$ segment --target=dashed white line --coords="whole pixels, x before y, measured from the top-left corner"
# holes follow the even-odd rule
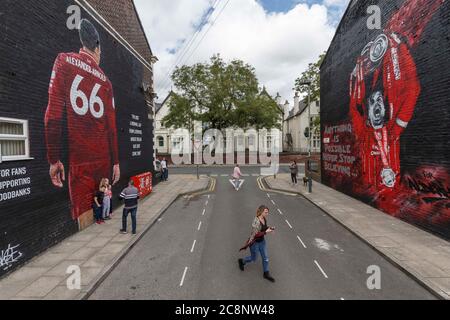
[[[307,249],[307,247],[306,246],[302,240],[298,235],[297,237],[298,239],[305,249]]]
[[[230,175],[222,174],[221,177],[228,177]]]
[[[283,216],[283,212],[279,209],[277,209],[281,216],[282,214]]]
[[[191,250],[191,253],[193,253],[195,249],[195,247],[197,240],[194,240]]]
[[[200,231],[202,224],[201,220],[198,227],[198,231]]]
[[[185,267],[185,269],[180,283],[180,287],[182,287],[184,283],[185,279],[188,269],[188,267]]]
[[[273,201],[275,200],[272,200],[270,201],[274,204],[272,205],[276,205],[277,204]]]
[[[267,194],[268,198],[270,199],[271,198],[270,194]]]
[[[208,199],[210,199],[210,195],[208,195]]]
[[[288,225],[292,230],[293,228],[291,224],[290,224],[288,220],[285,220]]]
[[[322,273],[327,280],[328,278],[328,276],[327,275],[322,268],[319,263],[315,260],[316,261],[314,261],[317,266]]]
[[[202,213],[202,216],[204,216],[206,212],[206,209],[204,209]]]
[[[205,206],[208,206],[209,200],[207,200],[205,204]]]

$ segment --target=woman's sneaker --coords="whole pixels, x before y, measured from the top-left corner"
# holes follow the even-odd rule
[[[269,272],[265,272],[264,274],[264,278],[272,282],[275,282],[275,279],[271,276]]]
[[[243,271],[244,271],[245,268],[245,264],[243,259],[239,259],[238,261],[240,270]]]

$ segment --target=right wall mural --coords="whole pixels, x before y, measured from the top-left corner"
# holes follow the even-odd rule
[[[322,169],[323,182],[329,186],[359,199],[387,213],[448,239],[450,238],[450,8],[449,0],[396,0],[368,1],[360,0],[351,2],[328,52],[321,69]],[[381,28],[375,27],[378,17]],[[373,6],[379,7],[379,17]]]

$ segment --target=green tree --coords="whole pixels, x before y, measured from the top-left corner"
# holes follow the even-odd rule
[[[199,63],[192,66],[183,66],[176,69],[172,76],[175,88],[169,103],[169,113],[163,120],[163,124],[168,127],[186,128],[191,129],[194,121],[200,121],[205,124],[205,130],[210,128],[222,130],[228,128],[238,127],[245,129],[251,127],[271,129],[278,126],[281,114],[275,101],[267,95],[259,94],[259,87],[254,68],[240,60],[234,60],[229,63],[225,63],[218,54],[211,58],[210,63]]]
[[[301,74],[301,75],[295,82],[295,90],[300,93],[304,94],[305,97],[303,102],[308,103],[308,91],[309,89],[307,85],[302,85],[303,82],[311,81],[311,102],[318,101],[320,100],[320,67],[327,52],[323,52],[325,53],[321,54],[317,62],[315,63],[310,63],[307,70]]]

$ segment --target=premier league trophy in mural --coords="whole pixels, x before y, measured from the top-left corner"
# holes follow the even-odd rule
[[[437,10],[445,0],[428,1],[424,0],[406,0],[403,5],[392,17],[377,37],[366,45],[357,59],[355,67],[350,77],[350,115],[357,144],[360,149],[362,186],[366,189],[366,194],[376,197],[394,191],[401,181],[400,170],[400,137],[412,119],[421,88],[415,62],[411,54],[411,50],[420,40],[425,28]]]
[[[120,172],[114,100],[112,85],[102,70],[99,66],[101,54],[100,37],[98,32],[92,23],[85,19],[80,22],[79,32],[82,48],[78,53],[63,53],[59,54],[54,64],[49,89],[49,100],[45,117],[45,128],[48,160],[50,164],[50,177],[54,186],[62,189],[65,179],[65,167],[62,162],[63,152],[63,123],[67,122],[67,127],[69,158],[69,190],[72,208],[72,217],[76,220],[85,213],[90,211],[93,195],[99,183],[102,178],[112,178],[114,184],[120,180]]]

